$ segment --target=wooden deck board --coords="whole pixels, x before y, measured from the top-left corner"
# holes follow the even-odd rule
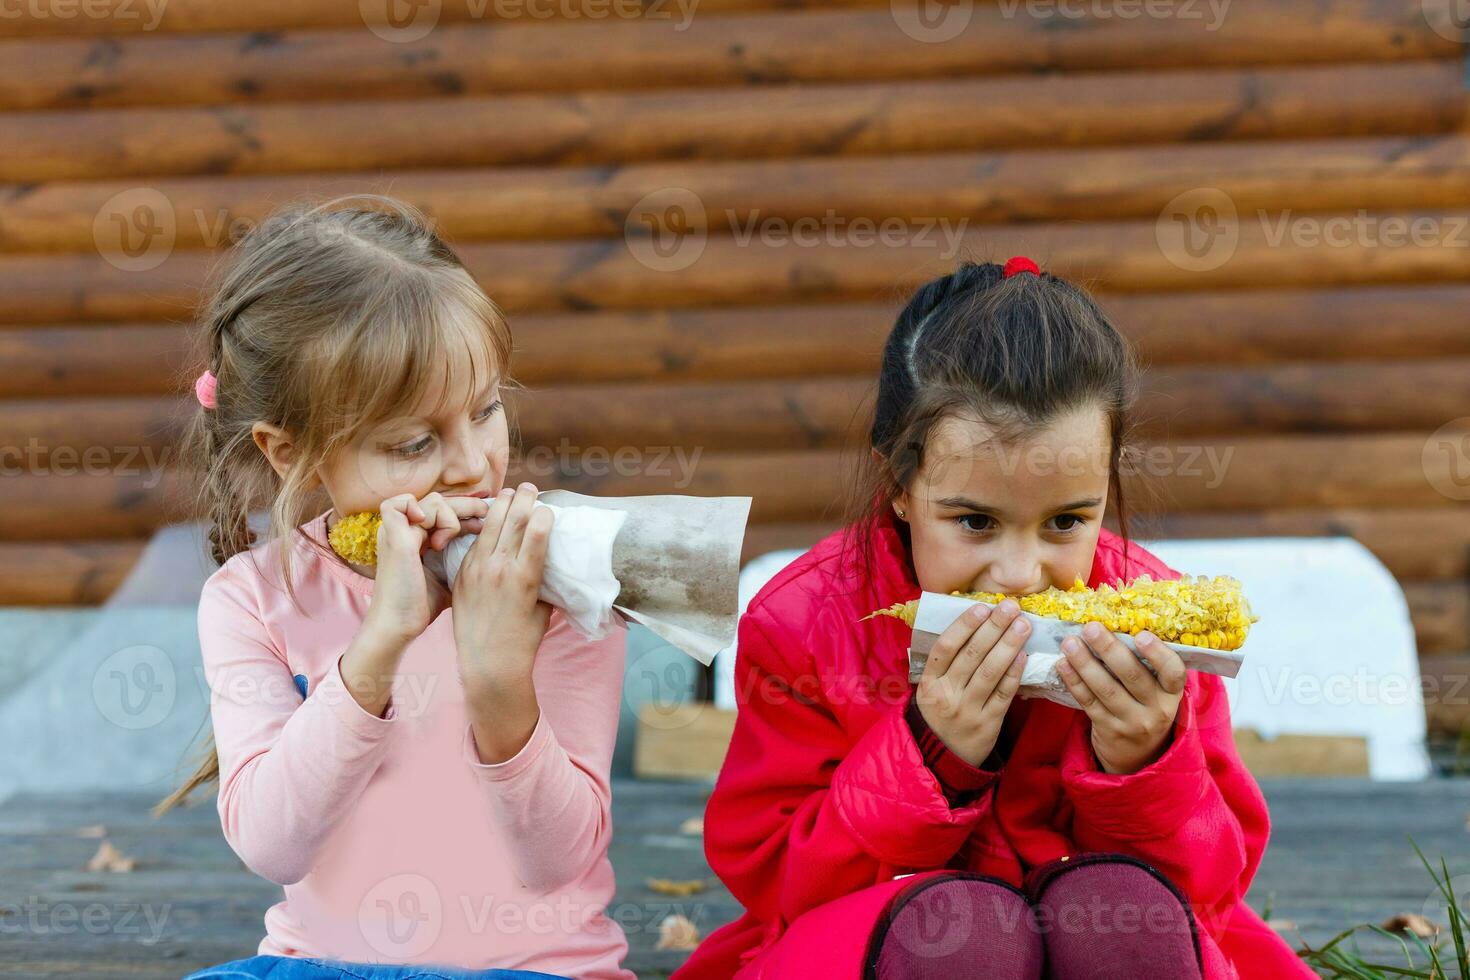
[[[205,802],[152,822],[146,810],[152,799],[134,794],[17,795],[0,805],[0,976],[10,978],[176,978],[200,967],[253,954],[261,933],[263,912],[280,890],[246,871],[221,837],[215,807]],[[1431,857],[1445,856],[1453,874],[1470,875],[1470,780],[1452,780],[1406,785],[1330,780],[1263,780],[1272,811],[1273,841],[1248,897],[1258,911],[1270,905],[1275,920],[1290,921],[1309,941],[1319,942],[1350,924],[1380,921],[1398,912],[1422,910],[1432,886],[1408,843],[1411,835]],[[698,784],[622,781],[615,783],[613,860],[620,885],[612,911],[625,926],[632,947],[627,965],[642,977],[667,976],[684,954],[655,950],[659,922],[672,912],[687,915],[704,934],[740,913],[738,905],[706,868],[701,838],[679,832],[685,819],[701,815],[709,787]],[[118,850],[140,861],[132,873],[90,873],[83,868],[100,841],[76,832],[99,823]],[[649,877],[710,880],[710,890],[689,898],[664,897],[646,888]],[[1383,940],[1365,941],[1364,948],[1392,952]]]

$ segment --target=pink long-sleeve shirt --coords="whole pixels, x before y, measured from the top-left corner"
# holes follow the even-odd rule
[[[267,911],[259,953],[372,962],[534,970],[586,980],[635,980],[620,964],[628,948],[623,931],[604,911],[613,897],[609,774],[622,692],[626,631],[621,625],[602,641],[585,641],[557,610],[538,653],[532,676],[542,713],[527,744],[511,759],[490,766],[479,761],[458,672],[450,609],[406,648],[382,717],[360,706],[345,686],[338,663],[363,622],[376,583],[294,537],[288,545],[275,540],[232,557],[206,581],[200,598],[199,630],[220,771],[218,808],[225,838],[249,869],[284,887],[284,898]],[[281,546],[294,547],[293,579],[305,616],[293,606],[277,571]],[[325,548],[327,511],[300,528]]]

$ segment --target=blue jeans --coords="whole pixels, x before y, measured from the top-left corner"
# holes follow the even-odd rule
[[[537,972],[513,970],[471,970],[447,966],[423,965],[363,964],[329,959],[257,955],[206,968],[189,975],[184,980],[336,980],[567,980],[561,977]]]

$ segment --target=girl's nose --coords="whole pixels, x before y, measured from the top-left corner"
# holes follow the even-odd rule
[[[451,442],[445,458],[445,465],[442,482],[446,485],[475,484],[483,480],[488,468],[486,452],[481,440],[467,434]]]
[[[1046,588],[1037,584],[1040,580],[1040,568],[1036,562],[1023,560],[999,564],[993,564],[988,571],[989,577],[998,591],[1010,594],[1026,594]]]

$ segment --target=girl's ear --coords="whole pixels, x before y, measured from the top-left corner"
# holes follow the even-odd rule
[[[278,475],[284,478],[293,457],[294,446],[288,433],[279,427],[263,422],[255,422],[252,427],[252,438]]]
[[[911,510],[910,495],[905,491],[901,491],[889,503],[900,520],[906,520]],[[885,471],[890,468],[889,461],[874,447],[871,451],[875,465]]]

